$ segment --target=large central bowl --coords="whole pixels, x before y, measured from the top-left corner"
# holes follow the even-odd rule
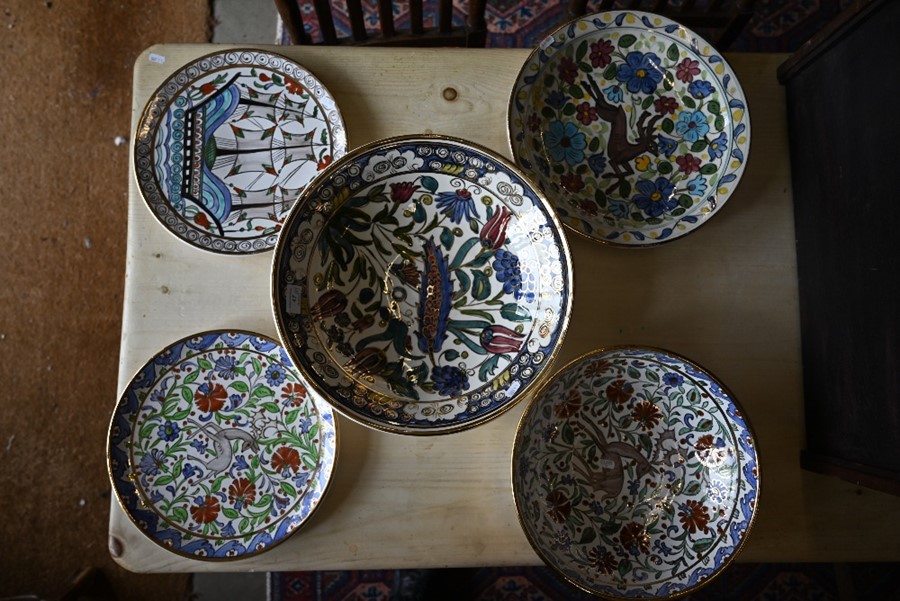
[[[435,434],[461,430],[486,421],[512,406],[546,371],[565,333],[571,308],[572,278],[570,254],[559,223],[545,198],[516,167],[495,153],[464,140],[425,135],[387,139],[358,149],[338,161],[310,185],[288,217],[276,248],[272,277],[273,310],[279,333],[293,360],[314,389],[348,417],[374,428],[405,434]]]

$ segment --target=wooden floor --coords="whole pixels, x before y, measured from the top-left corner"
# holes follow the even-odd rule
[[[74,573],[83,566],[97,566],[110,578],[120,599],[183,599],[189,576],[135,576],[113,564],[107,549],[109,487],[103,455],[110,411],[115,403],[124,271],[128,145],[132,67],[135,59],[145,47],[157,42],[201,42],[208,39],[209,3],[205,0],[163,0],[151,3],[128,0],[112,3],[11,0],[0,11],[0,99],[0,125],[4,142],[0,148],[0,443],[0,538],[0,598],[25,593],[57,599]]]

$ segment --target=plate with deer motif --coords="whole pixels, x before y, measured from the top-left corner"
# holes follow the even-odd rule
[[[571,310],[572,272],[569,248],[552,208],[519,169],[497,154],[465,140],[420,134],[383,140],[355,150],[333,164],[302,196],[289,216],[277,245],[272,270],[272,301],[279,334],[293,360],[311,386],[343,414],[369,427],[404,434],[438,434],[462,430],[484,422],[508,409],[543,378],[563,339]]]
[[[146,536],[169,551],[194,559],[220,561],[256,555],[282,542],[310,519],[329,487],[337,452],[337,428],[331,407],[305,385],[282,346],[273,340],[248,331],[206,332],[177,341],[149,360],[138,372],[123,393],[113,415],[109,432],[108,465],[113,488],[123,510]]]
[[[578,18],[547,37],[526,61],[519,74],[511,96],[508,117],[509,140],[515,161],[528,172],[553,202],[563,224],[597,241],[628,247],[654,245],[683,236],[703,224],[725,204],[742,177],[750,144],[750,123],[744,95],[735,74],[716,49],[687,28],[658,15],[631,11],[610,11]]]
[[[756,517],[760,482],[755,439],[746,417],[731,393],[706,370],[676,354],[654,348],[616,347],[598,350],[574,360],[538,390],[521,418],[514,445],[512,464],[513,494],[521,526],[538,555],[556,572],[580,588],[608,599],[669,598],[684,595],[706,584],[732,562],[743,546]]]
[[[305,68],[282,56],[250,49],[219,52],[196,59],[172,74],[150,99],[137,126],[134,147],[134,167],[140,192],[156,219],[180,239],[196,247],[223,254],[249,254],[273,248],[285,216],[305,186],[334,159],[346,153],[347,141],[343,120],[334,99],[322,83]]]

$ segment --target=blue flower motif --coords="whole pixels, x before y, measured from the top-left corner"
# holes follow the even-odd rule
[[[194,448],[202,455],[206,454],[207,447],[206,443],[196,438],[190,445]]]
[[[230,520],[226,525],[221,531],[221,535],[224,537],[230,537],[235,536],[236,532]]]
[[[230,403],[228,410],[233,411],[239,407],[243,400],[240,394],[235,393],[230,395],[229,399]]]
[[[142,473],[147,476],[152,476],[160,473],[162,467],[166,466],[166,458],[164,452],[158,449],[154,449],[149,453],[144,455],[141,460],[140,467]]]
[[[547,105],[557,110],[561,109],[566,103],[568,99],[568,96],[558,90],[554,90],[546,99]]]
[[[243,455],[236,455],[234,464],[236,469],[241,470],[245,470],[249,469],[249,465]]]
[[[618,85],[614,85],[608,87],[603,90],[604,95],[609,102],[617,103],[621,102],[624,98],[624,94],[621,87]]]
[[[492,264],[497,280],[503,284],[503,289],[506,294],[513,294],[515,299],[519,299],[524,296],[529,303],[535,298],[533,292],[523,293],[522,289],[523,285],[522,275],[518,256],[503,248],[496,250]]]
[[[674,128],[675,132],[683,137],[684,140],[690,142],[696,142],[699,138],[704,136],[708,133],[710,128],[706,121],[707,117],[700,111],[693,112],[689,111],[682,111],[679,116]]]
[[[704,195],[707,189],[707,183],[705,179],[702,175],[698,175],[687,183],[687,188],[690,195],[699,197]]]
[[[588,165],[596,177],[599,177],[606,167],[607,163],[606,157],[601,153],[592,155],[588,159]]]
[[[312,426],[312,420],[309,418],[303,418],[300,422],[298,426],[302,434],[308,434]]]
[[[191,477],[195,474],[197,470],[193,465],[189,463],[185,463],[182,470],[182,474],[187,478]]]
[[[174,441],[178,436],[180,429],[178,425],[170,421],[167,421],[158,427],[158,436],[168,442]]]
[[[469,386],[468,378],[465,372],[456,366],[435,366],[432,370],[432,380],[439,394],[447,396],[457,396],[463,393]]]
[[[680,374],[669,372],[664,375],[662,379],[664,384],[667,386],[675,387],[680,386],[683,382],[683,378]]]
[[[618,218],[626,218],[628,215],[628,206],[626,202],[618,200],[610,200],[608,204],[608,208],[611,214]]]
[[[678,144],[676,140],[669,138],[659,134],[658,137],[658,147],[659,151],[663,153],[667,158],[671,158],[672,155],[676,152]]]
[[[231,356],[222,356],[217,359],[215,363],[215,370],[224,380],[229,380],[235,377],[237,373],[238,364],[235,358]]]
[[[272,386],[279,386],[286,378],[285,370],[280,365],[272,364],[267,368],[266,375],[267,382]]]
[[[688,91],[694,98],[699,99],[705,98],[714,92],[714,88],[708,81],[702,80],[695,80],[688,86]]]
[[[585,134],[578,131],[578,127],[573,123],[564,124],[559,121],[552,121],[545,137],[545,143],[552,159],[557,162],[565,161],[573,166],[584,160],[584,150],[587,145]]]
[[[464,188],[459,188],[458,190],[442,192],[436,196],[436,205],[444,215],[449,216],[452,222],[456,224],[461,223],[464,219],[467,221],[477,216],[475,205],[470,192]]]
[[[660,177],[654,182],[647,179],[638,181],[636,185],[639,194],[634,199],[634,203],[650,217],[658,217],[667,211],[678,207],[678,202],[674,194],[674,186],[666,177]]]
[[[591,501],[589,506],[594,515],[599,516],[605,512],[603,504],[596,500]]]
[[[724,153],[728,148],[727,135],[723,132],[708,144],[708,151],[711,159],[716,159],[722,157]]]
[[[616,79],[625,84],[630,93],[642,92],[646,94],[653,94],[663,77],[663,71],[660,67],[660,59],[655,53],[642,53],[638,51],[632,51],[625,57],[625,63],[618,66],[616,75]]]
[[[640,485],[640,479],[635,479],[630,481],[629,482],[628,489],[629,493],[633,496],[637,495]]]
[[[150,398],[151,402],[161,404],[165,401],[166,392],[165,390],[157,388],[151,393]]]

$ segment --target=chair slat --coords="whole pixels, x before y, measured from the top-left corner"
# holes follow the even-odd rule
[[[424,32],[423,17],[423,9],[422,0],[410,0],[409,6],[410,20],[410,30],[413,35],[419,35]]]
[[[366,40],[368,36],[366,31],[363,10],[361,0],[347,0],[347,7],[352,33],[352,37],[355,42],[362,42]]]
[[[453,7],[452,0],[440,0],[439,7],[439,21],[438,28],[441,33],[448,34],[452,32],[452,11]]]
[[[388,38],[395,36],[395,31],[393,19],[393,7],[392,0],[378,0],[378,9],[381,32],[383,37]]]
[[[276,7],[292,42],[299,45],[304,44],[310,44],[311,40],[305,31],[302,18],[297,0],[275,0]]]
[[[314,7],[319,24],[319,27],[323,37],[323,43],[327,45],[337,45],[338,39],[331,9],[330,0],[313,0]]]

